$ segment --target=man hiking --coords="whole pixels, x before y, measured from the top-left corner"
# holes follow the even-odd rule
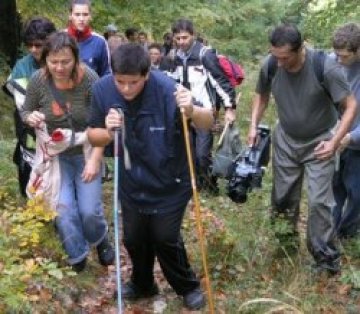
[[[335,167],[334,155],[349,127],[355,114],[356,103],[338,63],[323,54],[323,62],[319,64],[320,53],[304,46],[303,39],[298,29],[292,24],[281,24],[270,33],[270,54],[265,60],[260,71],[253,102],[251,120],[248,136],[249,145],[254,145],[256,141],[257,129],[268,103],[271,93],[274,97],[279,119],[273,134],[273,150],[272,215],[275,220],[283,218],[289,223],[290,231],[286,234],[277,234],[282,248],[289,253],[297,249],[298,243],[298,234],[296,228],[299,214],[303,177],[306,176],[308,193],[307,245],[316,262],[316,270],[334,274],[340,271],[340,254],[334,243],[334,233],[331,213],[334,202],[331,183]],[[337,113],[334,103],[339,103],[343,113],[337,127]],[[319,81],[316,71],[316,63],[322,67],[323,80]]]

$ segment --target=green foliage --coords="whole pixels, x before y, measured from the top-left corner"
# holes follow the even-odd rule
[[[230,0],[216,1],[194,1],[186,0],[179,2],[170,2],[166,0],[151,1],[147,0],[118,1],[112,0],[105,1],[101,0],[94,0],[92,6],[93,26],[98,32],[102,33],[105,26],[110,23],[116,23],[122,31],[129,27],[134,26],[146,31],[153,40],[162,42],[162,35],[171,28],[172,23],[180,17],[186,17],[193,20],[197,31],[208,40],[210,44],[222,52],[241,59],[249,59],[258,56],[266,51],[267,41],[267,32],[271,27],[289,16],[294,20],[299,21],[302,17],[301,13],[304,5],[297,5],[300,1],[272,0],[244,0],[234,1]],[[64,28],[67,23],[68,12],[67,1],[63,0],[59,1],[53,0],[40,1],[18,0],[19,10],[24,20],[34,15],[45,15],[54,21],[58,28]],[[44,13],[44,2],[46,2],[46,13]]]
[[[307,39],[316,46],[326,48],[331,48],[331,38],[332,34],[337,27],[345,23],[352,21],[356,22],[360,20],[359,2],[356,0],[346,0],[348,1],[338,0],[323,1],[315,0],[309,8],[309,12],[306,16],[303,23],[304,34]]]
[[[34,254],[34,249],[40,245],[40,240],[41,236],[44,232],[47,223],[51,222],[55,217],[56,213],[50,210],[46,205],[43,199],[39,197],[28,201],[26,206],[24,209],[20,208],[15,212],[11,215],[10,220],[13,226],[9,234],[17,237],[18,241],[18,245],[22,248],[26,248],[32,250],[32,254]]]
[[[58,262],[53,261],[52,258],[56,260],[62,260],[64,255],[55,236],[51,221],[55,217],[55,213],[47,209],[42,200],[38,199],[31,200],[23,207],[18,206],[18,201],[8,192],[6,188],[0,188],[0,222],[1,226],[0,233],[0,271],[2,275],[0,277],[0,308],[9,311],[23,311],[30,306],[28,302],[43,301],[47,298],[51,297],[51,291],[49,287],[52,287],[54,280],[58,281],[62,280],[65,276],[72,276],[74,273],[67,268],[59,266]],[[45,257],[49,242],[49,238],[56,242],[57,249],[52,248],[49,257]]]

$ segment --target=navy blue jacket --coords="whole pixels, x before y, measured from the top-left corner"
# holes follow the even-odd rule
[[[96,82],[93,87],[93,94],[90,127],[105,127],[105,118],[110,108],[117,106],[124,111],[126,137],[125,142],[130,155],[131,169],[127,171],[124,166],[123,154],[120,152],[120,172],[119,176],[121,202],[146,213],[160,213],[178,209],[186,205],[191,196],[191,188],[185,146],[179,113],[174,96],[175,82],[159,71],[151,71],[148,79],[141,94],[136,97],[131,103],[125,100],[117,89],[112,75],[107,75]]]

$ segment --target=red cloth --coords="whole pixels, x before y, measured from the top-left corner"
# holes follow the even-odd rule
[[[67,30],[70,35],[71,36],[73,37],[79,42],[83,41],[89,38],[92,34],[92,29],[88,26],[83,30],[85,31],[80,31],[75,28],[73,24],[69,24],[68,28]]]

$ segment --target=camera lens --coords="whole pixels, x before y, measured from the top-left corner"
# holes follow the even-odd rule
[[[247,200],[247,191],[248,193],[249,184],[248,180],[231,180],[228,185],[228,195],[233,202],[240,203],[245,203]]]

